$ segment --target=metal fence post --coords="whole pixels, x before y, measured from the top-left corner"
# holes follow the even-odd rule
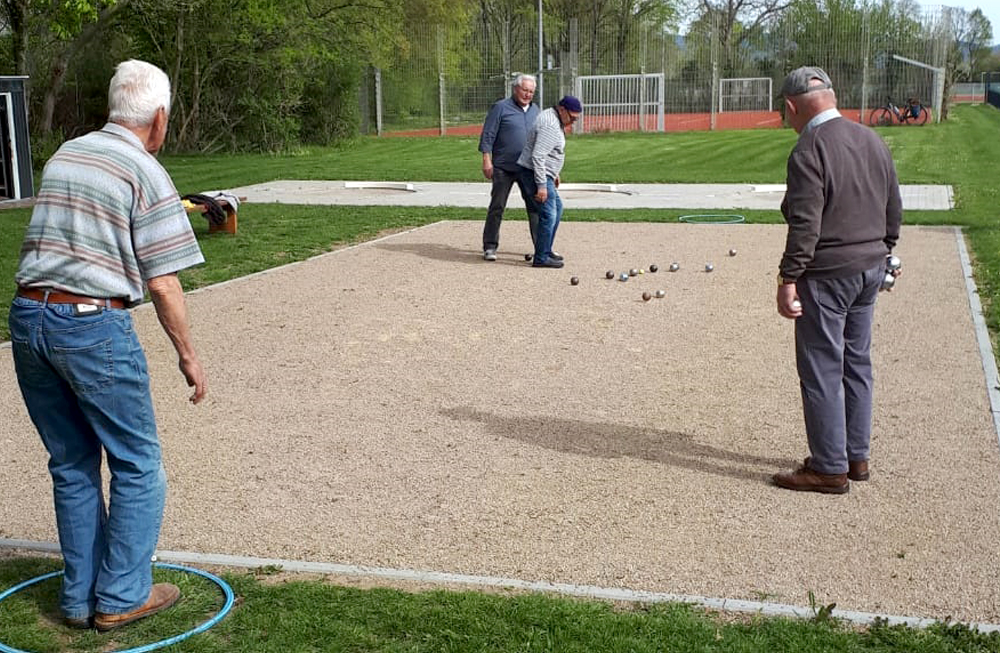
[[[441,137],[446,135],[445,102],[445,91],[444,48],[444,31],[443,26],[438,25],[436,30],[437,34],[438,64],[438,84],[439,106],[439,129]]]
[[[374,71],[375,97],[376,111],[376,136],[382,136],[383,132],[383,107],[382,94],[381,69],[375,66]]]

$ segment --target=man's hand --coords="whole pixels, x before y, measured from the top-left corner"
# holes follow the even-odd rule
[[[197,405],[206,395],[206,376],[195,350],[187,321],[187,314],[183,289],[176,274],[168,274],[148,279],[147,286],[158,318],[166,334],[171,341],[178,355],[180,370],[189,386],[195,389],[189,400]]]
[[[192,360],[183,360],[179,361],[179,367],[186,380],[188,386],[194,388],[194,392],[189,399],[193,404],[198,404],[204,397],[207,391],[206,382],[206,376],[199,359],[196,357]]]
[[[491,156],[487,153],[483,153],[483,159],[482,170],[483,174],[486,179],[491,180],[493,176],[493,166]]]
[[[777,309],[779,314],[784,317],[790,319],[796,319],[802,315],[802,309],[798,297],[795,283],[779,285],[777,289]]]
[[[534,197],[539,204],[543,204],[547,201],[548,195],[546,186],[538,186],[537,191]]]
[[[557,175],[554,179],[554,185],[557,189],[560,185],[560,182],[561,180],[559,175]]]

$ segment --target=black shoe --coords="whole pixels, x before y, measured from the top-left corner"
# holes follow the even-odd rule
[[[550,257],[543,261],[536,260],[532,263],[532,267],[549,268],[561,268],[565,265],[561,260],[557,260],[551,257]]]
[[[549,258],[558,261],[563,261],[564,257],[560,254],[554,251],[549,253]]]

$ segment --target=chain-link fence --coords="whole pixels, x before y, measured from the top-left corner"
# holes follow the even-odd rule
[[[984,75],[984,82],[986,93],[986,101],[1000,110],[1000,72],[991,72]]]
[[[411,25],[412,49],[399,52],[393,64],[369,71],[363,91],[363,121],[368,133],[474,134],[492,103],[510,93],[509,83],[519,71],[540,76],[536,101],[547,107],[564,94],[579,94],[586,110],[577,130],[587,132],[616,129],[667,130],[745,128],[781,125],[779,89],[786,72],[802,65],[821,65],[834,81],[842,113],[861,122],[890,98],[899,106],[912,97],[933,110],[933,120],[941,115],[948,53],[955,41],[952,8],[916,8],[915,4],[890,2],[859,7],[844,3],[796,3],[775,14],[730,20],[724,11],[705,12],[677,35],[640,16],[543,15],[541,57],[538,12],[530,7],[511,9],[516,3],[483,3],[479,12],[463,29]]]

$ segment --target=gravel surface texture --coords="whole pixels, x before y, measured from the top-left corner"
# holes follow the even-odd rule
[[[192,407],[172,350],[148,304],[133,313],[148,355],[170,487],[161,548],[484,575],[805,605],[811,590],[819,602],[850,610],[1000,623],[1000,458],[953,229],[905,227],[898,252],[905,266],[896,291],[880,298],[874,335],[876,383],[871,480],[841,497],[789,492],[769,485],[770,474],[793,466],[807,454],[793,356],[793,326],[774,311],[774,274],[786,234],[783,226],[563,223],[556,244],[568,261],[563,270],[533,269],[523,260],[530,246],[525,221],[506,223],[497,263],[481,260],[481,222],[442,222],[188,295],[193,334],[210,376],[210,397]],[[19,397],[9,346],[0,352],[0,537],[54,541],[55,530],[46,457]],[[605,271],[647,270],[625,282],[605,279]],[[643,291],[665,290],[665,298],[642,301]]]

